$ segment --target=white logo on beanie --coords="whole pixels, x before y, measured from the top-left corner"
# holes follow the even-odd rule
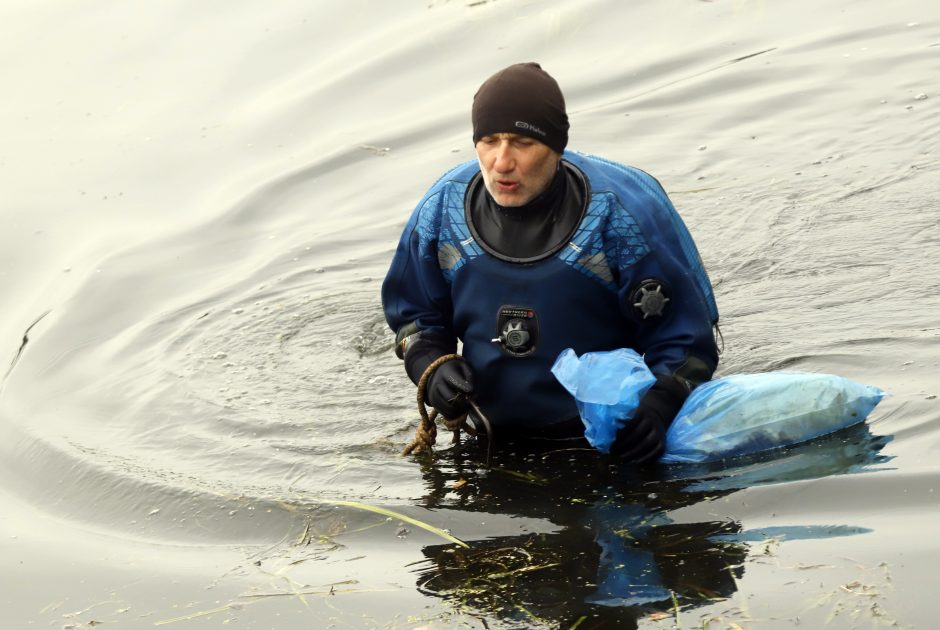
[[[544,137],[548,134],[540,128],[536,126],[526,122],[522,121],[515,121],[515,127],[522,129],[528,130],[536,133]]]

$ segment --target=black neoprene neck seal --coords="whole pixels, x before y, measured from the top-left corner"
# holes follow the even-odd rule
[[[484,251],[499,259],[515,263],[533,263],[555,254],[569,241],[584,215],[590,194],[586,179],[578,169],[563,159],[559,171],[547,190],[524,206],[518,207],[506,207],[498,205],[487,191],[481,174],[477,174],[470,182],[465,198],[465,219],[473,237]]]

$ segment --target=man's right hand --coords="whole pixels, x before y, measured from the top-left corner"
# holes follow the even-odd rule
[[[426,388],[426,399],[429,404],[449,419],[454,419],[464,414],[469,408],[468,397],[474,393],[473,376],[473,371],[464,359],[455,359],[446,362],[437,367],[428,382]]]

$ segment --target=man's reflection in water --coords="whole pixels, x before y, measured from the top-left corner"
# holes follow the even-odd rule
[[[542,520],[551,533],[515,534],[474,542],[469,550],[447,545],[425,547],[426,559],[416,566],[420,591],[447,598],[471,614],[479,614],[522,626],[545,624],[566,628],[636,627],[641,617],[709,603],[732,596],[742,575],[748,550],[740,523],[731,520],[680,524],[671,520],[669,511],[732,493],[742,487],[852,472],[888,459],[878,454],[891,437],[874,437],[864,424],[807,444],[727,464],[639,469],[610,467],[608,460],[583,443],[574,448],[556,448],[504,443],[486,468],[480,452],[471,443],[424,460],[422,469],[429,491],[424,503],[428,508],[445,508]]]

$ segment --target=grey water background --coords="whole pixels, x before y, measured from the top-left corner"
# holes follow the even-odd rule
[[[940,133],[940,10],[932,1],[612,1],[119,3],[8,0],[0,6],[0,262],[2,389],[0,393],[0,626],[214,627],[230,622],[245,627],[701,627],[933,627],[937,567],[940,334],[938,160]],[[639,166],[660,178],[694,235],[716,288],[725,343],[721,374],[788,368],[840,374],[890,391],[865,428],[734,466],[694,469],[616,470],[591,453],[503,452],[488,469],[473,448],[440,449],[433,461],[399,457],[417,422],[412,387],[392,353],[377,294],[402,226],[425,189],[449,166],[473,157],[468,107],[478,84],[500,66],[536,59],[560,81],[568,100],[572,148]],[[466,551],[411,523],[342,504],[339,500],[386,508],[448,531],[471,546]]]

